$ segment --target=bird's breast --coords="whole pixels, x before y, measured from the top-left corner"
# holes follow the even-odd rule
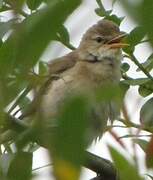
[[[120,77],[119,68],[115,70],[114,71],[114,67],[107,62],[104,63],[100,62],[95,63],[91,63],[84,61],[78,61],[74,67],[69,69],[69,70],[64,71],[59,77],[61,77],[57,80],[55,80],[51,83],[46,92],[43,96],[42,101],[42,107],[44,114],[48,117],[53,117],[57,115],[58,110],[63,103],[65,99],[66,98],[70,96],[68,95],[79,94],[84,94],[87,96],[89,95],[90,98],[94,99],[95,91],[98,87],[99,88],[106,83],[110,82],[114,82],[116,83],[119,81]]]
[[[88,82],[92,87],[92,85],[98,87],[96,86],[100,86],[106,83],[118,82],[121,76],[120,73],[120,63],[117,62],[117,61],[110,59],[104,59],[103,61],[99,61],[94,63],[83,61],[77,63],[74,72],[74,78],[79,80],[80,81],[86,81],[83,83]]]

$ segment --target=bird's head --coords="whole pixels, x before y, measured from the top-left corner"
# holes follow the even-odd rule
[[[79,55],[81,59],[91,61],[96,61],[94,60],[101,61],[104,57],[108,57],[112,58],[120,55],[121,53],[121,48],[122,48],[128,45],[124,43],[123,44],[122,40],[126,35],[126,33],[121,32],[119,28],[116,24],[111,21],[107,20],[101,20],[96,24],[94,25],[90,28],[87,31],[84,35],[80,44],[78,48],[79,52]]]

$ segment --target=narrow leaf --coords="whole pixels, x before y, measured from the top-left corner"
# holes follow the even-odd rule
[[[139,175],[137,171],[136,167],[123,157],[123,155],[122,155],[118,152],[113,147],[109,147],[110,152],[116,167],[119,173],[119,176],[120,180],[130,180],[128,179],[137,180],[142,180],[142,179]]]

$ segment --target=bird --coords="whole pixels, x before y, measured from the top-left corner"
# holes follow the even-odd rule
[[[118,114],[116,105],[112,102],[96,102],[96,93],[98,88],[103,88],[105,85],[110,84],[118,85],[121,77],[120,67],[123,57],[122,53],[122,49],[128,45],[122,42],[122,40],[127,34],[119,30],[118,25],[109,20],[104,19],[100,20],[86,31],[82,38],[78,48],[67,54],[63,56],[50,61],[48,64],[49,74],[50,78],[52,76],[56,77],[55,79],[48,83],[43,92],[39,106],[39,110],[43,115],[47,119],[53,119],[57,117],[60,110],[63,106],[66,99],[73,95],[79,95],[79,94],[87,96],[91,102],[91,107],[90,111],[91,121],[88,128],[90,132],[89,133],[89,142],[101,137],[107,124],[108,119],[112,121],[115,119]]]

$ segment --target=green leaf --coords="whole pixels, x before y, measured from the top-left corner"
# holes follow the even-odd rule
[[[1,166],[0,170],[1,169],[4,176],[6,177],[6,175],[7,175],[10,164],[13,158],[13,154],[11,154],[5,153],[7,154],[2,154],[0,157],[0,168]]]
[[[121,0],[118,1],[123,5],[124,8],[133,19],[137,21],[139,20],[139,11],[138,11],[140,7],[141,3],[141,1],[136,1],[136,4],[134,0],[134,4],[133,1]]]
[[[122,21],[123,21],[125,17],[119,17],[113,14],[114,15],[108,15],[107,14],[106,19],[110,20],[114,22],[118,25],[120,25]]]
[[[124,0],[120,0],[120,1],[125,8],[125,9],[131,17],[135,20],[141,25],[148,36],[151,43],[153,46],[153,30],[152,32],[153,26],[152,20],[153,18],[153,5],[152,0],[148,0],[136,1],[136,3],[134,3],[131,1]]]
[[[126,53],[127,52],[129,54],[131,54],[134,50],[136,45],[140,43],[140,41],[144,38],[145,34],[144,28],[142,26],[138,26],[134,28],[127,37],[126,40],[127,42],[130,46],[124,49]]]
[[[150,81],[150,79],[146,78],[137,78],[139,79],[134,79],[122,80],[121,82],[125,84],[127,84],[133,86],[142,85]]]
[[[138,44],[139,42],[140,44],[140,41],[144,38],[145,34],[144,28],[142,26],[138,26],[134,28],[130,33],[128,37],[128,38],[130,45],[134,46]]]
[[[23,111],[31,104],[31,100],[27,97],[26,96],[22,98],[21,102],[18,103],[18,105],[20,108],[23,114]]]
[[[24,20],[21,24],[17,24],[13,32],[10,36],[2,45],[0,49],[0,74],[1,78],[0,82],[1,90],[1,95],[5,100],[5,106],[17,97],[16,96],[27,86],[27,75],[29,71],[38,61],[41,55],[50,41],[53,40],[56,33],[59,29],[61,25],[72,12],[79,4],[82,1],[74,0],[70,1],[72,2],[55,0],[50,2],[48,6],[43,8],[30,16]],[[17,71],[18,73],[18,78],[15,73],[13,73]],[[14,80],[9,76],[14,77]],[[2,103],[2,98],[1,101]]]
[[[28,8],[32,10],[36,10],[40,5],[42,2],[42,0],[27,0],[26,2],[28,6]]]
[[[0,0],[0,10],[2,8],[3,4],[3,0]]]
[[[139,145],[141,149],[142,149],[145,153],[147,149],[148,141],[141,139],[134,139],[134,142]]]
[[[105,10],[105,9],[102,3],[102,0],[96,0],[97,3],[101,9]]]
[[[130,65],[127,63],[123,63],[121,66],[122,73],[123,71],[124,73],[128,71],[130,69]]]
[[[18,94],[19,93],[26,88],[27,84],[27,82],[25,81],[19,81],[21,80],[17,78],[13,80],[11,80],[7,78],[6,78],[2,80],[1,78],[0,84],[2,85],[1,90],[2,95],[5,100],[4,101],[4,106],[8,105],[11,101],[13,101]]]
[[[138,90],[140,95],[144,97],[145,97],[153,93],[153,84],[151,80],[149,81],[144,84],[140,85]]]
[[[27,72],[30,68],[34,66],[50,41],[54,39],[55,35],[58,30],[60,26],[72,12],[80,3],[81,1],[76,0],[68,1],[62,1],[54,0],[46,7],[43,8],[36,13],[33,14],[17,27],[17,29],[2,47],[0,50],[0,60],[1,58],[0,66],[0,70],[1,74],[5,74],[11,71],[11,69],[18,68],[25,72],[26,71]],[[9,68],[8,66],[9,63]]]
[[[67,29],[64,25],[61,25],[59,29],[56,34],[57,37],[54,39],[59,41],[61,42],[68,43],[69,43],[70,40],[69,33]]]
[[[65,100],[64,105],[60,112],[56,123],[58,124],[57,129],[53,137],[52,147],[55,149],[51,148],[51,152],[54,163],[54,175],[55,173],[57,179],[64,179],[62,180],[72,179],[76,180],[79,178],[81,167],[81,165],[84,161],[85,152],[84,150],[86,147],[87,124],[88,118],[88,103],[87,99],[83,96],[73,96]]]
[[[95,13],[99,16],[104,17],[105,16],[109,16],[112,12],[112,10],[107,10],[109,11],[105,10],[105,9],[101,0],[96,0],[96,1],[98,5],[100,7],[95,9]]]
[[[100,8],[97,8],[96,7],[95,12],[98,16],[103,17],[106,15],[106,12]]]
[[[111,16],[110,15],[112,12],[112,10],[110,10],[106,11],[105,9],[97,8],[96,7],[95,12],[96,14],[101,17],[107,16]]]
[[[153,54],[151,54],[147,60],[143,63],[142,64],[142,65],[148,72],[152,70],[153,68]],[[137,71],[139,72],[140,70],[138,67]]]
[[[116,150],[112,147],[109,147],[110,152],[114,163],[115,163],[115,167],[117,168],[119,175],[119,179],[122,180],[130,180],[128,179],[137,180],[142,180],[142,179],[139,175],[135,166],[132,164]]]
[[[126,92],[127,92],[130,87],[128,84],[124,83],[121,81],[120,80],[119,86],[123,95],[124,98]]]
[[[41,61],[39,63],[38,72],[39,70],[38,74],[42,76],[45,75],[47,75],[47,64],[45,62]]]
[[[65,104],[60,114],[59,113],[58,122],[57,120],[58,126],[57,131],[55,134],[54,140],[55,152],[54,152],[56,157],[72,163],[76,166],[80,166],[80,164],[84,158],[85,138],[85,134],[87,126],[87,122],[88,118],[87,116],[88,110],[88,103],[86,99],[82,96],[76,96],[66,100],[64,104]]]
[[[12,25],[15,24],[15,20],[13,19],[11,20],[10,20],[6,22],[0,22],[0,39],[2,39],[6,33],[12,29]]]
[[[142,123],[147,126],[153,126],[153,98],[150,98],[142,107],[140,111],[140,118]]]
[[[151,22],[153,18],[153,5],[152,0],[143,0],[141,4],[141,7],[139,11],[140,20],[141,24],[143,27],[145,31],[146,31],[150,41],[152,44],[153,46],[153,30],[152,32],[153,27],[153,23]]]
[[[28,180],[30,179],[32,174],[31,175],[32,169],[32,153],[23,152],[19,152],[15,154],[14,155],[14,156],[9,167],[8,172],[8,176],[9,180]]]
[[[152,176],[148,174],[144,174],[151,179],[152,180],[153,180],[153,176]]]
[[[16,10],[17,10],[21,9],[25,1],[26,0],[14,0],[16,1],[8,0],[2,0],[5,2],[15,9]]]
[[[146,158],[145,156],[146,164],[147,168],[153,168],[153,135],[149,141],[146,151]]]

